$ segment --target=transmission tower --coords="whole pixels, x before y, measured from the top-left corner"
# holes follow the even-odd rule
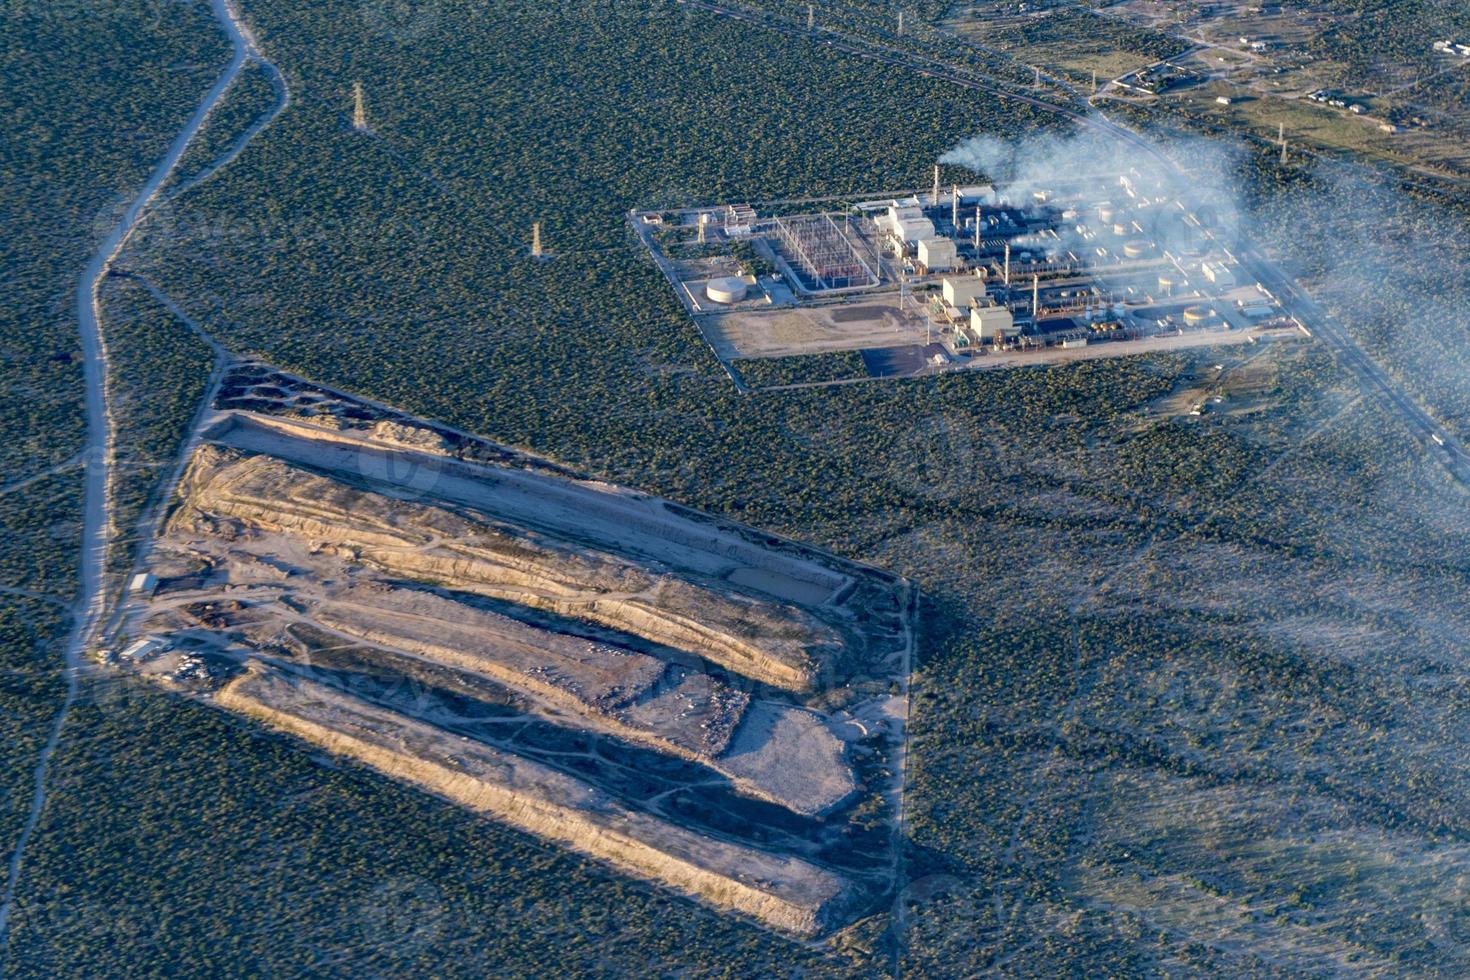
[[[368,128],[363,91],[360,81],[355,81],[353,85],[354,101],[353,128],[360,132],[366,132]]]

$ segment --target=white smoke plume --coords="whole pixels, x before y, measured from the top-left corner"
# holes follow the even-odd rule
[[[982,135],[963,140],[939,159],[942,164],[961,166],[994,182],[1003,199],[1019,205],[1032,201],[1034,193],[1081,189],[1082,199],[1093,203],[1112,202],[1129,205],[1132,219],[1140,223],[1139,235],[1153,241],[1159,248],[1179,251],[1197,242],[1199,230],[1184,220],[1186,211],[1195,215],[1219,240],[1232,245],[1240,234],[1243,211],[1233,176],[1240,151],[1228,145],[1201,139],[1183,139],[1164,144],[1153,142],[1147,150],[1116,136],[1088,129],[1068,135],[1047,134],[1010,141]],[[1120,178],[1125,178],[1137,196],[1130,196]],[[1062,236],[1068,247],[1080,247],[1080,241],[1068,241]]]

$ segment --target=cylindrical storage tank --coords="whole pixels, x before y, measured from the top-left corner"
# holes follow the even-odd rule
[[[1123,251],[1126,258],[1135,259],[1141,258],[1148,254],[1152,251],[1152,244],[1142,239],[1135,239],[1124,244]]]
[[[1201,325],[1211,320],[1215,312],[1205,305],[1193,305],[1183,310],[1183,320],[1188,325]]]
[[[1112,228],[1114,234],[1121,237],[1132,234],[1133,230],[1130,224],[1120,221],[1114,224]]]
[[[1159,292],[1166,296],[1171,296],[1179,284],[1177,277],[1171,273],[1161,273],[1158,277],[1158,288]]]
[[[730,276],[709,280],[706,285],[705,291],[708,298],[715,303],[730,304],[741,300],[746,296],[747,286],[744,280],[736,276]]]

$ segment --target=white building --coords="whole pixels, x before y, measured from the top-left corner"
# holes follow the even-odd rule
[[[966,313],[976,301],[984,299],[987,294],[985,280],[979,276],[968,276],[946,277],[942,284],[942,297],[952,316]]]
[[[957,252],[955,243],[950,239],[942,237],[932,237],[919,240],[917,244],[917,262],[923,273],[948,272],[957,265]]]
[[[1231,288],[1237,283],[1234,275],[1229,268],[1219,261],[1207,261],[1201,265],[1201,270],[1205,277],[1213,284],[1221,288]]]
[[[121,659],[141,662],[147,659],[155,653],[160,652],[164,646],[163,641],[157,637],[151,636],[139,639],[120,652]]]
[[[919,242],[935,238],[936,232],[933,222],[925,217],[917,199],[910,198],[894,201],[888,206],[887,213],[877,220],[878,226],[886,233],[896,252],[900,254],[906,249],[915,249]]]
[[[1009,309],[997,306],[983,307],[977,306],[971,310],[970,331],[981,343],[997,341],[1015,335],[1014,321]]]
[[[971,206],[994,203],[996,199],[994,188],[990,185],[970,185],[957,188],[960,206]]]

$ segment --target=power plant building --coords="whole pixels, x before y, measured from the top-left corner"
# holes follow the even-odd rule
[[[978,306],[972,309],[970,319],[970,331],[980,343],[999,341],[1016,334],[1013,316],[1007,308],[998,306],[982,307]]]
[[[896,252],[902,253],[906,249],[916,249],[919,242],[934,239],[937,233],[933,222],[924,216],[922,208],[916,199],[895,200],[888,208],[887,214],[878,220],[880,227],[886,232],[894,246]]]
[[[919,240],[917,244],[917,264],[921,274],[951,271],[957,264],[957,249],[954,241],[948,238],[938,237]]]
[[[977,275],[973,276],[947,277],[942,282],[942,297],[952,316],[967,312],[976,301],[986,299],[986,281]]]
[[[1236,286],[1236,278],[1229,268],[1219,261],[1206,261],[1201,267],[1202,274],[1213,284],[1222,288],[1230,288]]]

